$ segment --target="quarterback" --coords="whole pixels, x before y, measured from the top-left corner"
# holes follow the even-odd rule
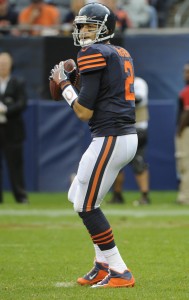
[[[132,60],[130,55],[125,49],[111,44],[110,39],[114,36],[115,24],[116,21],[113,12],[107,7],[99,3],[90,3],[81,8],[74,21],[74,33],[73,31],[74,45],[82,47],[78,53],[77,62],[81,80],[81,85],[79,90],[75,88],[69,76],[64,67],[64,62],[61,62],[52,69],[50,78],[61,88],[63,98],[72,108],[78,118],[83,121],[88,121],[92,139],[91,143],[81,159],[78,167],[77,174],[72,183],[68,193],[68,198],[73,204],[74,209],[79,215],[88,231],[94,247],[95,255],[94,267],[85,275],[77,279],[78,284],[83,285],[88,285],[94,288],[113,287],[131,287],[135,285],[135,280],[131,272],[124,261],[116,245],[112,229],[108,221],[100,208],[101,202],[111,187],[120,170],[133,159],[135,155],[138,141],[135,126],[135,105],[134,82],[134,72]]]

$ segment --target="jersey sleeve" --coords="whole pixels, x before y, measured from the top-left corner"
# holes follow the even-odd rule
[[[89,48],[82,48],[78,54],[77,63],[78,63],[79,71],[82,74],[89,72],[92,72],[105,68],[107,64],[106,61],[106,60],[102,53],[99,52],[98,49],[96,49],[92,47],[87,47]]]

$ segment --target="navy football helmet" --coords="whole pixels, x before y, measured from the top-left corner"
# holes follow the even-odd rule
[[[85,47],[97,42],[102,42],[102,41],[111,39],[114,35],[116,20],[114,13],[107,7],[105,5],[98,3],[90,3],[81,8],[73,23],[74,28],[73,37],[74,41],[74,45],[78,46]],[[92,32],[96,34],[96,35],[95,39],[87,39],[85,38],[85,34],[80,34],[80,29],[83,24],[96,24],[96,30]]]

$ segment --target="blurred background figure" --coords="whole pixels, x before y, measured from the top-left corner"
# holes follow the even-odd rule
[[[14,8],[10,5],[9,0],[0,0],[0,35],[9,35],[7,34],[15,35],[19,35],[19,33],[18,29],[15,29],[9,27],[12,25],[17,25],[18,21],[18,14]]]
[[[175,0],[148,0],[149,4],[156,10],[157,14],[157,18],[158,26],[159,28],[166,27],[169,15],[170,9],[173,5],[174,4],[180,1]],[[179,2],[181,2],[182,5],[182,1]]]
[[[65,16],[63,20],[64,28],[64,33],[69,34],[71,34],[73,30],[73,22],[75,18],[75,17],[78,13],[81,8],[82,7],[86,4],[86,0],[70,0],[70,9],[66,15]]]
[[[23,33],[27,33],[33,35],[55,35],[59,34],[59,29],[55,28],[57,26],[55,25],[60,25],[61,20],[60,19],[60,13],[58,9],[58,8],[53,5],[45,3],[43,0],[31,0],[31,4],[22,10],[21,11],[19,15],[19,24],[24,26],[23,27]],[[36,27],[30,28],[27,29],[27,26],[31,26],[32,25]],[[24,27],[26,27],[25,29],[24,31]]]
[[[122,6],[119,3],[118,5],[118,1],[114,0],[100,0],[97,2],[99,2],[107,6],[113,11],[116,16],[116,30],[117,32],[121,32],[125,31],[125,29],[133,27],[132,22],[126,10],[124,10]]]
[[[186,85],[179,94],[179,100],[178,119],[176,139],[176,160],[177,170],[179,177],[179,189],[177,199],[177,203],[182,204],[189,204],[189,61],[184,66],[184,80]]]
[[[2,52],[0,55],[0,203],[4,202],[3,201],[3,197],[2,184],[3,180],[2,175],[2,154],[6,161],[11,185],[14,196],[17,203],[28,203],[27,194],[25,190],[24,178],[23,171],[23,142],[25,138],[25,129],[24,124],[22,118],[22,113],[26,106],[27,98],[23,82],[15,77],[11,76],[13,63],[12,58],[10,54],[6,52]]]
[[[158,27],[157,18],[157,13],[155,8],[154,7],[150,6],[148,0],[123,0],[123,6],[124,10],[126,10],[132,22],[134,28],[148,28],[152,27],[154,28]]]
[[[138,137],[138,146],[136,154],[134,158],[130,164],[132,167],[135,177],[138,186],[141,194],[141,198],[133,203],[135,205],[145,205],[150,203],[149,194],[149,173],[148,166],[145,160],[145,153],[148,140],[148,121],[149,117],[148,110],[148,86],[145,80],[139,77],[136,77],[134,83],[135,94],[136,100],[136,126]],[[112,198],[108,203],[124,203],[123,193],[124,173],[122,170],[118,175],[114,183],[113,188],[113,194]]]
[[[152,5],[151,4],[150,0],[146,0],[147,5],[146,8],[148,12],[149,16],[149,22],[148,27],[151,28],[158,28],[158,14],[156,8]]]

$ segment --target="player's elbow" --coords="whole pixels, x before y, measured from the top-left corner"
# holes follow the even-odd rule
[[[91,118],[92,116],[93,115],[86,112],[78,112],[77,114],[78,118],[82,121],[89,121]]]
[[[87,108],[86,108],[78,103],[76,102],[73,107],[76,114],[79,119],[83,121],[89,121],[93,115],[93,111]]]

